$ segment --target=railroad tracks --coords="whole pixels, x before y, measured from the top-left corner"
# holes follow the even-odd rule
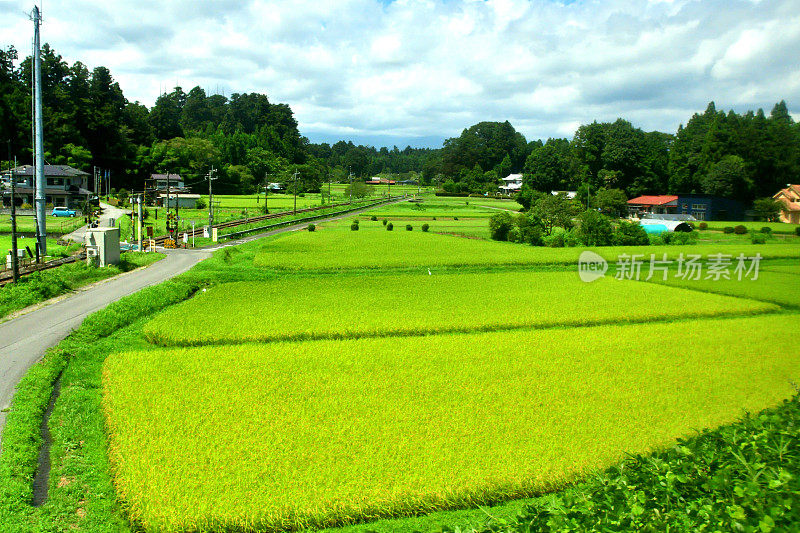
[[[288,220],[275,226],[290,224],[316,218],[323,218],[329,215],[334,215],[399,200],[403,197],[390,197],[374,202],[365,202],[360,204],[340,203],[301,209],[297,209],[296,213],[312,213],[321,210],[347,206],[353,209],[342,211],[338,213],[327,213],[317,216],[304,217],[299,219]],[[86,259],[85,251],[74,255],[49,261],[44,263],[32,264],[20,268],[20,276],[28,275],[34,272],[45,270]],[[216,224],[212,227],[219,229],[231,228],[284,217],[296,212],[292,211],[285,211],[276,213],[268,214]],[[261,230],[267,230],[270,226],[263,226],[220,235],[220,237],[237,236]],[[14,280],[11,270],[0,271],[0,287]],[[184,231],[189,238],[203,236],[203,228]],[[152,238],[156,245],[163,245],[168,236],[164,235]]]

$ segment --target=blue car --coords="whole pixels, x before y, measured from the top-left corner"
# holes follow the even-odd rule
[[[75,217],[77,212],[66,207],[54,207],[51,216],[56,217]]]

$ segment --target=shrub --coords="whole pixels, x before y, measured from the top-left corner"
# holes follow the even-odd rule
[[[437,219],[434,215],[433,220],[437,220]]]
[[[352,223],[350,227],[351,231],[358,231],[359,229],[359,224],[354,222],[355,223]]]
[[[511,215],[511,214],[506,211],[501,211],[492,215],[489,220],[489,227],[492,240],[505,241],[509,240],[508,233],[514,224],[514,220]]]
[[[667,233],[663,234],[667,244],[676,245],[682,245],[693,244],[697,242],[697,238],[695,233],[691,232],[674,232],[672,233]]]
[[[411,224],[407,224],[406,226],[406,230],[408,231],[412,231],[413,230],[413,226]]]
[[[707,230],[708,228],[708,224],[705,222],[700,222],[700,223],[698,226],[699,230]]]
[[[392,231],[393,229],[393,225],[390,221],[386,226],[387,231]]]
[[[387,225],[387,221],[388,220],[384,219],[383,218],[382,223],[385,227]]]
[[[623,246],[645,245],[649,245],[650,241],[648,235],[639,223],[636,223],[621,221],[613,235],[613,244]]]
[[[452,218],[454,219],[452,220],[457,221],[458,219],[458,217],[456,216]]]
[[[312,223],[307,226],[307,230],[310,232],[314,232],[316,228],[315,224]]]
[[[421,230],[424,232],[428,232],[429,228],[429,224],[425,223],[421,226]]]
[[[590,209],[578,216],[579,224],[579,235],[583,243],[588,246],[605,246],[611,244],[613,232],[609,219],[593,209]]]
[[[800,226],[797,226],[795,229],[795,234],[798,236],[800,236]]]
[[[198,209],[203,209],[207,207],[207,205],[206,201],[202,198],[198,198],[195,202],[195,208]]]
[[[574,230],[570,230],[564,233],[564,239],[566,247],[574,247],[580,244],[579,238]]]
[[[305,195],[305,193],[301,192],[300,194],[299,192],[297,196],[300,197],[304,197]]]
[[[517,242],[521,242],[535,246],[542,246],[546,244],[543,239],[544,233],[544,224],[539,216],[530,212],[528,213],[519,214],[514,217],[514,221],[518,232],[518,237]]]
[[[762,227],[760,231],[761,233],[766,234],[771,234],[772,230],[770,227]]]
[[[549,247],[556,248],[564,247],[565,245],[564,233],[558,232],[559,233],[554,233],[548,236],[544,237],[544,244]]]
[[[33,209],[33,206],[31,204],[27,203],[24,203],[20,205],[20,209],[25,210],[29,210]]]
[[[765,244],[766,242],[766,234],[762,233],[752,233],[751,236],[751,243],[754,244]]]
[[[377,221],[377,217],[376,215],[372,215],[370,219],[372,221]]]
[[[521,242],[520,234],[519,230],[515,227],[512,227],[509,231],[507,240],[514,243]]]
[[[747,233],[747,228],[743,225],[738,225],[734,227],[734,233],[738,235],[742,235]]]
[[[728,227],[724,227],[723,232],[723,233],[728,234],[733,234],[734,232],[734,228],[729,226]]]

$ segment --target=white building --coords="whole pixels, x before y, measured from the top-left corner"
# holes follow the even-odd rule
[[[519,192],[522,186],[522,174],[511,174],[506,177],[502,178],[503,184],[498,188],[501,193],[510,195]]]

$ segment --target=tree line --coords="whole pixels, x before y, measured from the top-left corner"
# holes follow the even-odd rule
[[[642,194],[703,193],[720,195],[750,203],[756,198],[770,196],[800,175],[800,126],[794,122],[784,101],[775,105],[768,117],[761,109],[741,114],[716,110],[713,101],[703,113],[694,115],[674,133],[646,132],[623,119],[581,125],[572,137],[529,141],[508,122],[481,122],[444,141],[442,148],[378,148],[346,142],[312,143],[300,133],[290,105],[271,102],[264,93],[207,94],[200,86],[186,92],[179,87],[159,96],[152,108],[126,98],[107,67],[90,70],[79,60],[70,65],[47,44],[42,48],[45,159],[51,164],[67,164],[89,172],[94,165],[112,171],[115,186],[139,191],[150,172],[179,173],[193,190],[203,190],[206,174],[213,167],[219,170],[216,190],[221,193],[251,193],[266,182],[287,182],[297,170],[299,190],[312,191],[328,180],[344,182],[384,174],[434,185],[450,193],[495,193],[502,178],[512,173],[523,173],[523,203],[530,199],[533,191],[578,190],[580,198],[600,191],[619,190],[629,197]],[[23,162],[30,162],[31,57],[20,60],[14,47],[0,48],[0,140],[11,140],[13,153]]]

